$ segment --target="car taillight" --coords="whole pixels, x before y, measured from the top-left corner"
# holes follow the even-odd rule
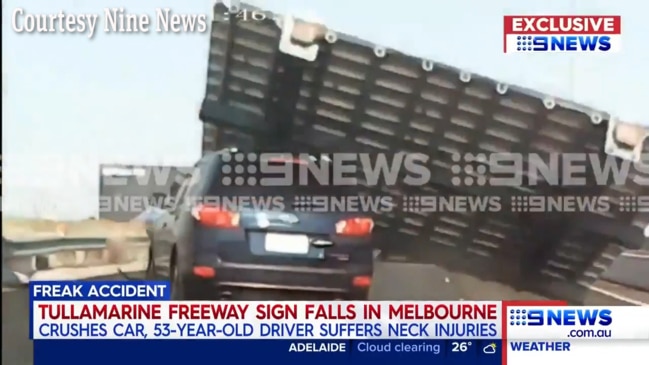
[[[371,286],[372,282],[372,278],[369,276],[355,276],[352,281],[352,285],[355,287],[360,288],[368,288]]]
[[[205,205],[198,205],[192,209],[192,216],[204,226],[211,227],[229,229],[239,227],[240,215],[236,213],[218,207]]]
[[[363,236],[368,235],[372,232],[374,225],[374,221],[370,218],[352,218],[350,219],[342,220],[336,223],[336,233],[340,235],[353,236]]]
[[[197,276],[203,278],[210,279],[208,278],[213,278],[216,276],[216,272],[214,268],[210,267],[202,266],[197,266],[193,268],[193,274]]]

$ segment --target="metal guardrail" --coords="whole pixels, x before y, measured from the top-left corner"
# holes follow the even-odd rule
[[[13,256],[24,256],[41,255],[55,253],[63,251],[80,250],[87,250],[102,249],[106,247],[107,237],[91,237],[87,238],[58,238],[54,239],[22,240],[16,241],[3,238],[3,255],[6,254]],[[123,239],[132,242],[149,242],[148,237],[128,237]]]
[[[25,241],[14,241],[3,239],[3,244],[7,249],[6,253],[12,256],[27,256],[48,254],[62,251],[79,250],[100,249],[106,246],[106,237],[96,238],[71,238],[45,239]]]
[[[136,237],[120,238],[119,241],[134,244],[132,248],[138,250],[126,250],[117,255],[108,252],[108,241],[111,239],[106,237],[62,238],[23,240],[11,240],[3,237],[2,246],[3,261],[2,266],[2,277],[3,287],[10,287],[24,284],[37,272],[57,268],[80,267],[89,267],[125,263],[142,259],[137,255],[145,243],[149,242],[148,237]]]
[[[67,256],[67,262],[73,256],[76,265],[83,265],[85,261],[93,261],[94,265],[108,264],[103,256],[107,246],[107,237],[97,237],[95,238],[63,238],[13,241],[3,238],[2,252],[3,256],[3,270],[2,274],[3,286],[12,286],[24,284],[27,279],[37,271],[50,269],[53,261],[58,262],[57,267],[65,267],[64,258],[53,259],[53,256]],[[649,291],[649,251],[642,250],[623,253],[613,264],[601,278],[614,283],[644,291]],[[128,243],[135,243],[135,247],[143,247],[137,243],[147,243],[149,238],[143,237],[127,238]],[[96,252],[94,258],[89,256],[88,252]],[[80,259],[76,257],[79,252],[83,253]]]

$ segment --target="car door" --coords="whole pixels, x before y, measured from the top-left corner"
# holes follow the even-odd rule
[[[173,246],[176,242],[175,226],[181,210],[192,180],[192,176],[187,176],[175,193],[171,192],[172,198],[171,204],[166,210],[165,214],[162,214],[154,223],[153,257],[154,263],[154,267],[156,274],[167,277],[169,275],[171,251]]]

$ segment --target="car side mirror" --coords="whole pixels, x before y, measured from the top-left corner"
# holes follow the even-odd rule
[[[149,198],[149,206],[164,209],[168,203],[167,201],[168,199],[166,194],[158,192],[152,194]]]
[[[175,182],[171,185],[170,189],[169,196],[174,197],[176,196],[181,186],[182,185],[176,182]]]

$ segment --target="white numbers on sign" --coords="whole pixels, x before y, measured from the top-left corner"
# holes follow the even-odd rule
[[[260,21],[265,20],[267,16],[266,15],[265,13],[261,11],[253,10],[242,9],[237,13],[236,17],[245,21],[253,20],[256,21]]]

